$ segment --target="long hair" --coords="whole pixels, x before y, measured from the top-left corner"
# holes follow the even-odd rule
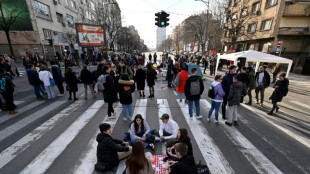
[[[187,130],[183,128],[181,128],[179,129],[180,133],[180,136],[178,140],[179,143],[182,143],[188,136]]]
[[[143,170],[146,165],[147,167],[147,172],[149,172],[149,163],[145,156],[144,151],[144,147],[141,140],[136,140],[133,144],[132,149],[132,153],[130,157],[126,160],[126,167],[129,171],[130,174],[139,174],[140,170]]]
[[[144,131],[144,120],[142,116],[140,115],[142,114],[137,114],[132,122],[131,122],[129,126],[131,126],[131,124],[134,124],[135,129],[135,133],[137,133],[139,130],[139,126],[136,121],[137,119],[141,119],[142,120],[141,123],[141,130]]]
[[[153,66],[152,68],[153,64],[152,63],[148,63],[147,66],[147,71],[148,73],[152,73],[153,71]]]

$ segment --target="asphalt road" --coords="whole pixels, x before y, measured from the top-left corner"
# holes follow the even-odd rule
[[[206,118],[210,107],[210,101],[207,95],[207,90],[210,85],[211,76],[204,81],[205,91],[200,100],[202,120],[189,120],[187,105],[179,102],[173,88],[167,88],[163,76],[157,79],[155,89],[155,98],[151,99],[145,98],[140,98],[138,92],[133,92],[133,106],[134,114],[141,113],[152,129],[158,129],[160,124],[159,116],[163,113],[171,113],[172,119],[178,123],[180,128],[187,128],[193,146],[195,161],[201,161],[209,167],[212,173],[236,173],[240,174],[257,173],[310,173],[309,158],[310,154],[309,97],[309,89],[310,83],[302,80],[300,76],[292,77],[290,92],[280,105],[280,112],[271,117],[266,114],[271,105],[267,100],[271,93],[272,89],[267,89],[264,107],[254,105],[249,107],[242,104],[238,109],[239,119],[239,126],[227,127],[221,118],[219,124],[214,124],[214,115],[209,123]],[[79,101],[67,101],[68,94],[51,101],[45,100],[37,101],[32,88],[28,83],[27,77],[23,76],[13,79],[16,86],[16,91],[14,99],[20,113],[12,116],[3,111],[0,114],[0,173],[8,174],[15,173],[64,173],[95,173],[93,167],[96,161],[96,144],[95,137],[99,131],[98,125],[103,122],[109,122],[113,128],[112,136],[119,139],[123,139],[124,133],[128,131],[129,121],[123,121],[120,104],[115,102],[115,108],[117,115],[117,119],[111,121],[106,119],[107,111],[107,104],[103,102],[102,93],[97,94],[97,99],[82,100],[84,89],[80,83],[78,93]],[[144,150],[156,154],[163,154],[165,150],[164,144],[157,142],[155,151],[148,149]],[[120,174],[124,169],[124,160],[114,170]],[[146,87],[146,96],[149,96],[148,87]]]

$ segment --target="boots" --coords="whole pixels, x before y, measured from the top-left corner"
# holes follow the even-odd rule
[[[273,115],[273,111],[271,111],[266,114],[270,115]]]
[[[8,110],[8,114],[13,115],[19,112],[16,110]]]

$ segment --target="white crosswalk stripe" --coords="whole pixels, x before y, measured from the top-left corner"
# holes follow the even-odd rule
[[[104,100],[98,100],[88,109],[72,124],[56,139],[31,162],[21,173],[22,174],[34,174],[32,173],[40,174],[45,172],[53,162],[64,150],[75,137],[81,130],[97,112],[102,106],[104,104]]]

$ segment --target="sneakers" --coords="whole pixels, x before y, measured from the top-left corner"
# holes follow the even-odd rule
[[[236,121],[234,121],[234,125],[237,126],[238,124],[238,122]]]
[[[195,117],[197,118],[195,119],[202,119],[204,117],[200,115]]]
[[[64,94],[59,94],[56,96],[60,97],[65,95]]]
[[[123,120],[126,121],[127,121],[127,118],[124,118],[123,116]]]
[[[151,142],[148,146],[154,151],[155,149],[155,145],[152,143]]]
[[[232,123],[230,123],[227,121],[225,121],[225,124],[229,126],[232,126]]]
[[[210,122],[210,118],[207,118],[207,121]]]
[[[74,101],[78,100],[78,98],[74,98]]]
[[[276,107],[276,114],[278,112],[279,108],[280,107]]]
[[[218,122],[218,120],[215,120],[216,125]]]
[[[159,137],[155,137],[155,141],[157,142],[161,142],[161,139]]]
[[[193,117],[190,117],[190,120],[193,120]]]
[[[273,115],[273,111],[271,111],[266,114],[270,115]]]
[[[263,106],[263,103],[260,103],[260,106]]]
[[[116,117],[116,112],[113,112],[112,115],[114,117]]]

